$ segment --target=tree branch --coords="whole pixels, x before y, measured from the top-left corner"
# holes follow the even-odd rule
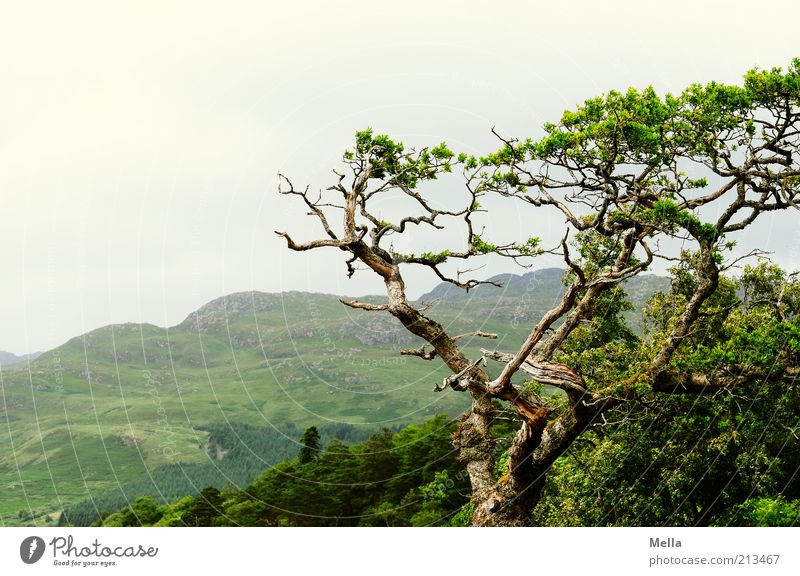
[[[374,304],[361,302],[353,300],[350,301],[342,299],[338,299],[341,303],[347,306],[355,309],[359,309],[371,311],[387,311],[389,307],[388,304]]]

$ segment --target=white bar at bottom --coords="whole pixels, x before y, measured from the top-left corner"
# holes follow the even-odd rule
[[[0,529],[0,573],[16,575],[54,573],[128,575],[180,573],[192,570],[200,574],[298,574],[397,575],[434,574],[438,572],[466,571],[470,574],[493,574],[503,572],[572,574],[580,572],[602,575],[733,574],[800,575],[800,528],[519,528],[493,529],[417,528],[5,528]],[[32,552],[21,548],[24,539],[35,536],[46,544],[40,560],[28,565],[21,557]]]

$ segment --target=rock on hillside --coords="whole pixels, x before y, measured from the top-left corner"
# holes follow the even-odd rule
[[[270,311],[280,306],[282,295],[278,294],[252,291],[236,293],[224,296],[211,301],[190,314],[177,328],[197,333],[206,333],[211,329],[224,327],[229,316],[247,313],[253,314]]]

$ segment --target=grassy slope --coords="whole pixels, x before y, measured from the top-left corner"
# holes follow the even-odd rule
[[[390,316],[347,309],[334,296],[302,293],[240,293],[216,300],[199,309],[178,326],[167,329],[150,325],[128,324],[105,327],[76,338],[30,362],[3,369],[0,402],[0,486],[5,487],[0,505],[0,525],[15,524],[22,509],[40,520],[67,504],[136,478],[161,465],[179,462],[208,462],[205,446],[209,435],[197,427],[226,421],[263,426],[281,426],[290,421],[299,427],[339,421],[369,428],[418,422],[442,411],[455,414],[465,410],[468,398],[455,392],[432,393],[430,388],[446,374],[438,363],[398,355],[399,348],[419,345]],[[437,288],[422,300],[440,299],[429,313],[453,333],[481,330],[501,334],[497,348],[511,351],[520,344],[532,322],[553,303],[561,287],[559,272],[546,271],[508,278],[504,289],[479,288],[466,295]],[[640,278],[631,290],[636,304],[655,289],[664,287],[664,279]],[[465,342],[471,355],[487,341]]]

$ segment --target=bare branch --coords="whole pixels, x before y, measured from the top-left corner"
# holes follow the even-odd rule
[[[710,375],[701,373],[687,372],[662,371],[655,378],[652,385],[653,391],[671,394],[708,394],[730,389],[755,381],[764,381],[768,379],[779,377],[786,380],[793,381],[800,375],[800,367],[795,366],[786,368],[779,375],[772,372],[751,366],[742,366],[739,370],[727,368],[725,372],[719,372]]]
[[[576,279],[570,286],[559,304],[546,313],[533,329],[523,345],[517,353],[506,365],[498,378],[488,384],[487,389],[490,393],[496,395],[510,386],[511,377],[516,373],[550,326],[570,309],[574,303],[579,291],[582,286],[580,279]]]
[[[582,378],[566,365],[550,361],[538,361],[529,357],[521,364],[521,369],[532,377],[535,381],[562,389],[567,393],[573,403],[582,399],[588,392]],[[481,349],[484,358],[488,358],[502,362],[509,362],[514,358],[511,354]]]
[[[567,242],[569,232],[568,228],[561,242],[563,253],[563,259],[578,278],[581,284],[586,284],[586,277],[583,269],[571,259]]]
[[[453,340],[457,341],[461,339],[475,337],[480,337],[490,339],[497,339],[498,335],[494,333],[489,333],[481,331],[475,331],[454,336]]]
[[[302,191],[295,190],[291,181],[285,176],[279,173],[279,193],[286,195],[293,195],[300,196],[311,211],[308,215],[315,215],[320,221],[327,235],[334,240],[338,240],[337,236],[333,232],[324,213],[320,208],[321,194],[316,201],[311,201],[308,197],[309,188],[307,187]],[[284,184],[289,187],[284,189]]]
[[[650,363],[647,373],[651,379],[655,378],[667,365],[679,345],[690,333],[704,303],[715,291],[719,282],[719,269],[712,250],[707,246],[701,248],[700,261],[697,270],[700,280],[692,296],[685,305],[682,313],[666,339]]]
[[[341,303],[347,306],[355,309],[359,309],[371,311],[387,311],[389,308],[388,304],[374,304],[361,302],[353,300],[350,301],[342,299],[338,299]]]
[[[416,356],[426,360],[433,360],[436,356],[436,350],[428,350],[427,344],[423,344],[420,348],[414,349],[400,349],[400,355]],[[480,331],[476,331],[457,335],[452,337],[453,342],[461,339],[475,337],[481,337],[491,339],[497,339],[499,335]]]
[[[347,246],[348,241],[344,240],[316,240],[297,244],[286,232],[275,231],[275,234],[286,239],[288,248],[295,251],[304,251],[324,247],[330,247],[343,248]]]
[[[416,356],[421,358],[425,360],[433,360],[436,356],[436,349],[428,350],[428,344],[423,344],[420,348],[414,349],[400,349],[400,355],[412,356]]]
[[[449,376],[443,379],[441,386],[435,386],[433,390],[437,392],[444,390],[448,387],[452,387],[454,390],[463,391],[467,389],[469,385],[469,380],[461,381],[462,378],[475,367],[482,363],[485,365],[485,357],[480,357],[460,371]]]

